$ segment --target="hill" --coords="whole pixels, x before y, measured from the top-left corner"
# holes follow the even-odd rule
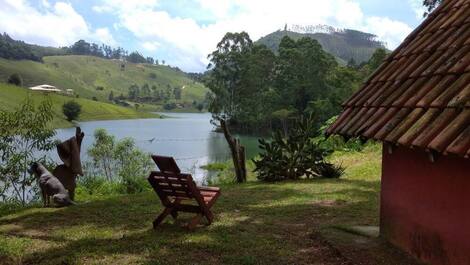
[[[345,63],[353,59],[357,63],[367,62],[377,48],[385,48],[384,43],[377,40],[377,36],[359,31],[347,29],[336,29],[332,27],[320,25],[318,26],[306,26],[306,27],[294,25],[267,35],[259,39],[257,43],[266,45],[269,48],[275,52],[277,52],[281,40],[285,35],[295,40],[297,40],[303,37],[308,37],[317,40],[321,45],[325,51],[335,56],[341,62]]]
[[[15,108],[21,104],[25,100],[27,96],[31,96],[36,103],[48,97],[52,102],[54,115],[53,126],[57,128],[64,127],[68,127],[72,125],[71,123],[67,121],[62,113],[62,105],[66,102],[73,99],[82,106],[82,111],[79,120],[81,121],[98,120],[121,119],[143,118],[160,117],[157,115],[145,112],[139,112],[132,108],[127,108],[107,103],[99,102],[82,98],[75,98],[54,94],[45,94],[41,92],[34,92],[27,89],[0,83],[0,110],[10,110]]]
[[[191,79],[183,72],[177,69],[162,65],[136,64],[118,60],[101,58],[93,56],[75,55],[67,55],[63,56],[47,56],[42,58],[43,63],[29,60],[14,60],[0,59],[0,80],[5,81],[12,73],[18,73],[22,76],[25,86],[31,86],[43,84],[49,84],[64,89],[73,89],[77,95],[90,99],[94,97],[101,101],[107,101],[112,90],[114,97],[121,95],[127,97],[131,86],[138,87],[142,94],[130,101],[140,101],[136,99],[147,98],[147,102],[162,106],[169,103],[187,108],[194,107],[193,101],[203,102],[208,89],[198,82]],[[152,100],[154,95],[159,95],[160,100]],[[174,92],[179,90],[179,96]]]

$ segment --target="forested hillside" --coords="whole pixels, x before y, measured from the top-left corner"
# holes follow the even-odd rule
[[[284,30],[280,30],[267,35],[258,40],[257,43],[265,45],[274,52],[278,52],[280,43],[283,37],[287,36],[294,40],[298,40],[304,37],[311,38],[317,40],[325,51],[335,56],[342,64],[353,61],[358,64],[368,61],[376,49],[385,47],[383,43],[377,40],[375,35],[354,30],[344,29],[346,30],[339,30],[331,29],[327,31],[317,32],[317,30],[307,28],[300,30],[298,28],[286,29]]]
[[[342,66],[329,54],[323,50],[321,45],[316,40],[306,37],[295,40],[287,36],[283,37],[279,45],[278,54],[274,53],[264,45],[254,44],[246,32],[240,33],[227,33],[210,57],[212,67],[205,79],[207,85],[216,96],[210,110],[215,114],[230,123],[232,128],[242,131],[252,131],[256,132],[271,131],[273,127],[282,128],[287,132],[290,123],[301,116],[313,114],[317,126],[339,113],[341,109],[341,103],[353,93],[367,76],[379,66],[386,56],[386,49],[377,49],[369,61],[361,66],[353,65]]]

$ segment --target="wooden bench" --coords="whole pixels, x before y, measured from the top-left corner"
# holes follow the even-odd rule
[[[169,214],[176,220],[179,212],[186,212],[195,213],[196,215],[189,223],[187,227],[191,230],[197,226],[203,217],[207,219],[209,226],[213,221],[213,214],[210,209],[220,195],[220,189],[216,187],[198,187],[190,174],[181,173],[175,161],[172,157],[156,156],[151,157],[157,165],[160,171],[152,171],[147,179],[157,194],[165,208],[161,214],[154,220],[153,227],[156,228]]]

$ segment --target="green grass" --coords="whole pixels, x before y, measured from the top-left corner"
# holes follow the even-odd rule
[[[323,179],[292,181],[272,184],[250,181],[245,184],[221,184],[222,195],[213,208],[216,220],[211,226],[197,228],[195,232],[190,232],[173,223],[170,217],[156,232],[151,228],[151,222],[162,209],[160,202],[155,194],[149,192],[133,195],[90,197],[79,197],[79,205],[67,208],[44,208],[34,207],[25,209],[9,210],[0,219],[0,263],[11,264],[313,264],[339,264],[337,254],[332,253],[316,236],[324,227],[356,225],[378,225],[378,219],[381,151],[379,146],[370,146],[361,152],[334,154],[331,160],[346,167],[346,175],[340,179]],[[182,223],[191,216],[182,214]]]
[[[46,94],[42,92],[34,92],[27,89],[4,84],[0,84],[0,110],[11,110],[19,106],[29,95],[36,103],[47,98],[51,100],[53,104],[53,109],[54,115],[53,126],[57,128],[68,127],[72,125],[70,122],[68,122],[62,112],[62,105],[69,100],[73,100],[80,104],[82,108],[82,111],[78,121],[104,120],[117,119],[151,118],[159,117],[158,115],[145,112],[136,111],[135,109],[122,107],[117,105],[80,98],[75,98],[54,94]]]
[[[121,72],[121,62],[117,60],[111,60],[88,56],[80,56],[70,55],[68,56],[54,56],[44,57],[44,63],[23,60],[19,61],[0,59],[0,81],[5,81],[13,73],[19,73],[24,80],[25,85],[29,86],[45,84],[49,84],[66,89],[72,89],[82,97],[89,98],[95,96],[102,101],[106,101],[110,92],[113,91],[114,96],[118,96],[122,93],[127,96],[129,86],[136,84],[141,86],[147,83],[150,87],[154,85],[159,89],[166,89],[168,85],[172,88],[177,87],[183,88],[182,95],[182,99],[176,102],[190,104],[195,100],[199,102],[203,100],[208,89],[200,83],[194,81],[189,78],[183,73],[175,70],[167,66],[160,66],[141,64],[126,63],[125,70]],[[95,88],[99,86],[104,87],[104,91],[99,91]],[[156,79],[150,76],[151,73],[156,74]]]

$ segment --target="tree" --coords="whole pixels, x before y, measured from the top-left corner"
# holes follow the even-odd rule
[[[154,59],[151,57],[147,57],[146,60],[148,64],[154,64]]]
[[[145,63],[147,62],[146,58],[142,56],[139,52],[135,51],[135,52],[130,53],[128,57],[127,55],[127,60],[132,63]]]
[[[135,84],[133,84],[129,89],[128,95],[130,99],[134,100],[138,98],[140,94],[140,88]]]
[[[21,77],[18,73],[13,73],[15,74],[10,75],[7,81],[7,83],[17,86],[21,86],[23,85],[23,81]]]
[[[210,76],[206,83],[208,87],[215,96],[210,107],[214,121],[219,123],[230,149],[235,170],[236,180],[238,183],[246,181],[246,172],[244,152],[244,147],[240,145],[239,140],[233,137],[229,130],[229,124],[231,120],[236,114],[239,108],[240,93],[243,88],[241,86],[242,60],[245,55],[252,49],[253,43],[249,36],[245,31],[240,33],[227,33],[217,45],[217,49],[209,55],[210,63],[207,68],[210,70]]]
[[[63,104],[62,110],[68,121],[76,120],[79,116],[81,112],[81,105],[76,102],[72,100],[73,101],[69,101]]]
[[[202,103],[198,103],[196,107],[200,113],[204,108],[204,105]]]
[[[94,136],[95,140],[92,146],[88,151],[88,155],[92,158],[94,163],[96,167],[100,168],[104,173],[107,180],[111,181],[113,178],[113,152],[115,145],[115,140],[114,136],[108,134],[105,129],[95,129]]]
[[[427,9],[427,10],[423,15],[425,18],[430,13],[438,6],[442,3],[442,0],[423,0],[423,7],[424,5]]]
[[[52,139],[55,133],[51,126],[51,122],[53,119],[52,101],[47,100],[35,106],[29,96],[20,107],[12,111],[0,111],[0,197],[4,200],[19,201],[24,205],[32,196],[37,189],[35,189],[36,178],[28,173],[27,170],[32,162],[40,161],[46,163],[46,155],[41,155],[54,148],[55,143]]]
[[[382,48],[377,48],[379,49],[376,49],[369,61],[368,64],[371,72],[375,71],[379,66],[383,63],[387,56],[387,52],[386,50]]]
[[[111,102],[112,101],[114,100],[114,95],[113,91],[110,91],[108,98]]]
[[[173,94],[176,100],[180,100],[182,95],[182,89],[179,87],[175,87],[173,90]]]

